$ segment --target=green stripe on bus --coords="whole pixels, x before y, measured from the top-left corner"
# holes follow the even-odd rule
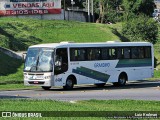
[[[119,60],[118,64],[117,64],[116,68],[129,67],[145,67],[152,66],[152,59],[125,59],[123,60]]]
[[[80,66],[82,67],[77,67],[77,68],[72,70],[72,72],[80,75],[95,79],[103,82],[107,82],[110,76],[110,75],[102,73],[98,71],[97,71],[84,67]]]

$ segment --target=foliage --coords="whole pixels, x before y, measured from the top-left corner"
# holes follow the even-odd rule
[[[150,42],[154,44],[157,42],[158,38],[158,26],[156,22],[152,19],[144,15],[141,15],[129,20],[130,21],[125,22],[122,28],[122,34],[126,37],[132,41],[146,41]]]
[[[123,0],[122,5],[124,12],[123,16],[124,14],[124,20],[126,21],[130,19],[131,18],[136,17],[134,15],[135,13],[138,9],[140,5],[141,1],[142,0]]]
[[[94,10],[99,16],[98,21],[102,23],[105,23],[107,21],[116,22],[120,20],[121,20],[122,14],[123,12],[123,18],[125,21],[131,19],[140,14],[144,14],[148,16],[151,16],[153,12],[155,4],[154,5],[154,0],[94,0]]]
[[[148,16],[151,16],[153,12],[154,8],[154,0],[123,0],[122,3],[122,7],[124,11],[124,20],[128,20],[133,18],[137,15],[142,14],[144,14]]]
[[[99,19],[98,17],[97,22],[105,23],[108,22],[117,22],[119,18],[117,17],[121,15],[119,12],[120,7],[118,6],[120,5],[122,1],[120,0],[95,0],[94,3],[94,9],[95,7],[94,11],[98,14],[99,14]]]
[[[141,4],[137,12],[140,13],[142,13],[148,16],[152,16],[152,14],[154,10],[155,5],[154,0],[142,0]],[[147,9],[146,10],[146,8],[147,8]]]

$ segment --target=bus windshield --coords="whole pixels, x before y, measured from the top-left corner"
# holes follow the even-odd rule
[[[24,69],[24,71],[33,72],[49,72],[53,71],[53,56],[54,50],[50,48],[29,48],[27,53]]]

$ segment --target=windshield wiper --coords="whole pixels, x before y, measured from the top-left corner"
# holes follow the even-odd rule
[[[36,70],[37,72],[39,62],[39,54],[36,62]]]
[[[36,65],[33,64],[30,69],[29,71],[32,72],[33,71],[37,71],[38,67],[39,59],[39,54],[36,60]],[[33,70],[32,71],[32,69],[33,69]]]
[[[29,71],[31,71],[29,72],[36,71],[36,66],[34,65],[32,66],[31,67]]]

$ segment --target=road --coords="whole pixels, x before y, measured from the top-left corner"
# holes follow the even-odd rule
[[[24,99],[24,98],[31,99],[48,99],[64,101],[68,101],[87,100],[93,99],[102,100],[108,100],[115,99],[113,100],[125,99],[144,100],[160,100],[160,81],[137,81],[139,82],[135,82],[127,83],[127,85],[123,87],[115,87],[110,84],[106,84],[106,86],[99,88],[92,85],[80,86],[74,86],[76,87],[72,90],[66,91],[61,88],[54,88],[50,90],[46,91],[41,89],[41,88],[29,90],[25,90],[5,91],[0,91],[0,99]]]

